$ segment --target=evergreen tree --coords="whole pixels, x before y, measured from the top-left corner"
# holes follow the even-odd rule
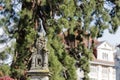
[[[107,29],[108,28],[111,33],[114,33],[117,29],[120,22],[120,5],[119,0],[13,0],[13,4],[9,4],[12,2],[9,0],[5,1],[7,2],[0,1],[5,4],[4,9],[2,14],[8,15],[7,16],[7,17],[1,20],[0,23],[4,23],[7,27],[5,29],[6,33],[12,38],[16,38],[16,44],[14,52],[14,56],[13,61],[11,67],[11,76],[15,78],[20,79],[26,78],[25,73],[26,75],[25,71],[29,70],[30,66],[30,62],[32,54],[31,50],[35,43],[41,24],[44,28],[46,32],[46,36],[48,40],[47,45],[48,48],[50,53],[49,54],[49,65],[50,73],[51,75],[50,80],[76,80],[76,67],[80,67],[84,72],[84,80],[88,80],[89,78],[87,74],[89,73],[89,60],[91,59],[92,53],[92,46],[90,47],[83,44],[84,40],[85,40],[89,42],[90,37],[94,39],[102,36],[103,30]],[[17,4],[21,4],[22,6],[21,10],[18,12],[14,9],[14,5],[19,5]],[[11,21],[17,24],[11,28],[8,28],[11,22],[10,23],[11,18],[14,21]],[[112,9],[110,10],[106,7],[107,3],[113,5]],[[66,32],[63,31],[63,29],[66,29]],[[40,22],[42,19],[42,25]]]

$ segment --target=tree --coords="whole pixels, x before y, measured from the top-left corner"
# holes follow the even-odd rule
[[[5,24],[9,24],[7,23],[10,22],[10,19],[13,19],[14,23],[16,23],[16,24],[13,29],[7,27],[6,30],[9,34],[12,34],[11,38],[16,38],[16,44],[14,52],[14,56],[13,61],[11,67],[11,76],[15,78],[21,79],[26,77],[25,75],[25,71],[29,70],[30,66],[30,62],[32,53],[31,51],[32,47],[34,47],[36,39],[37,39],[38,33],[42,25],[44,27],[46,34],[47,40],[48,38],[47,46],[50,52],[49,57],[49,67],[51,75],[50,80],[76,80],[76,66],[81,68],[84,72],[84,80],[88,80],[89,79],[87,75],[89,72],[89,60],[91,59],[92,53],[92,47],[94,46],[87,46],[83,43],[85,39],[88,43],[90,38],[94,39],[102,36],[103,31],[108,28],[112,34],[113,33],[117,30],[119,23],[120,11],[120,7],[119,0],[105,0],[107,1],[101,0],[13,0],[13,4],[10,5],[10,0],[7,1],[3,3],[7,5],[5,5],[5,10],[3,14],[9,14],[9,16],[5,18]],[[12,5],[17,5],[19,4],[23,5],[22,6],[21,10],[17,12],[16,11],[13,7],[15,7]],[[109,4],[113,4],[111,10],[105,6]],[[63,30],[66,29],[66,31]],[[16,15],[18,16],[13,16]],[[13,30],[8,30],[11,29]]]
[[[11,1],[10,0],[4,1],[1,0],[0,3],[0,47],[1,45],[0,52],[0,62],[1,60],[0,65],[0,71],[3,71],[0,73],[3,73],[5,77],[5,75],[10,75],[10,69],[9,64],[10,66],[11,62],[6,62],[7,59],[9,59],[10,55],[14,55],[14,52],[15,40],[13,36],[12,31],[14,32],[15,28],[14,29],[15,25],[13,21],[13,20],[17,19],[17,15],[15,15],[15,12],[12,8],[13,4],[12,3],[10,4]]]
[[[8,76],[10,72],[10,67],[8,65],[4,64],[5,65],[1,65],[0,68],[1,73],[1,77],[6,76]]]

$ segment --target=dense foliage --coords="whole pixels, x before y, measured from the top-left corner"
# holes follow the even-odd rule
[[[5,1],[0,1],[0,5],[4,8],[0,12],[0,14],[4,16],[5,17],[2,17],[0,21],[0,26],[5,29],[4,30],[6,34],[8,37],[2,40],[0,38],[0,42],[3,43],[14,38],[16,39],[16,44],[15,49],[13,53],[14,57],[11,65],[9,74],[13,77],[18,79],[25,80],[26,78],[26,71],[30,69],[31,56],[32,54],[31,50],[34,45],[41,27],[42,26],[43,26],[46,33],[47,43],[47,47],[49,51],[49,66],[51,77],[50,75],[50,80],[76,80],[76,68],[81,68],[84,72],[84,80],[89,80],[89,78],[87,74],[89,73],[89,62],[92,56],[92,51],[93,45],[90,46],[89,43],[90,38],[95,39],[102,36],[103,30],[108,29],[112,33],[113,33],[117,30],[118,26],[120,23],[120,4],[119,0],[11,0],[7,0]],[[85,46],[84,40],[88,43]],[[13,24],[14,22],[14,25],[10,25]]]

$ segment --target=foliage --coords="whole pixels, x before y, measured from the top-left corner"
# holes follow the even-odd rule
[[[71,57],[68,55],[68,52],[67,54],[64,48],[64,45],[61,45],[61,41],[57,42],[59,41],[56,41],[60,39],[53,38],[51,43],[51,40],[48,47],[50,49],[49,62],[49,67],[51,68],[49,68],[51,72],[51,76],[50,80],[57,80],[55,79],[60,80],[74,80],[72,79],[76,80],[76,75],[75,70],[76,72],[75,64],[75,60]]]
[[[0,66],[0,70],[2,73],[4,77],[6,75],[7,77],[10,73],[10,67],[7,65],[5,64]]]

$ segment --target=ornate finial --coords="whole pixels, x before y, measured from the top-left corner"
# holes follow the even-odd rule
[[[39,22],[40,26],[39,25],[40,29],[38,32],[38,35],[42,37],[46,35],[45,28],[44,30],[42,19],[41,18],[39,19],[40,23]]]

